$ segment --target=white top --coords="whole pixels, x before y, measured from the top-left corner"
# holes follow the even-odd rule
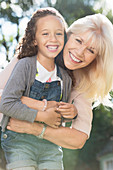
[[[90,102],[86,99],[85,99],[83,94],[79,94],[78,92],[73,89],[72,88],[71,96],[69,100],[70,104],[74,98],[74,104],[76,107],[78,111],[78,116],[74,121],[73,119],[72,126],[72,127],[78,130],[87,134],[88,136],[89,137],[92,125],[92,119],[93,115],[92,117],[92,107]],[[13,58],[11,62],[8,64],[4,70],[0,72],[0,90],[1,88],[0,92],[2,93],[2,91],[12,71],[14,67],[18,60],[17,58]],[[0,112],[0,118],[2,118],[2,114]]]
[[[57,76],[57,69],[56,64],[54,70],[53,71],[49,71],[46,69],[37,61],[37,71],[36,78],[35,79],[43,83],[48,82],[56,81],[57,80],[61,81],[60,77]]]

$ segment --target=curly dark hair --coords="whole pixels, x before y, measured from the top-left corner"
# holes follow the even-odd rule
[[[66,35],[66,31],[67,25],[62,15],[55,9],[51,7],[46,7],[48,8],[41,8],[36,11],[32,16],[30,20],[27,25],[25,32],[25,34],[20,43],[19,42],[19,46],[16,50],[17,55],[18,59],[24,58],[27,57],[31,57],[36,55],[38,51],[38,46],[34,44],[35,36],[37,28],[36,24],[39,19],[48,15],[51,15],[56,16],[60,18],[64,24],[65,30],[64,28],[64,32]]]

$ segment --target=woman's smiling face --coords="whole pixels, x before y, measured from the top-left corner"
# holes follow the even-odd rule
[[[87,33],[83,33],[78,35],[73,34],[73,33],[69,36],[63,52],[63,57],[65,66],[69,69],[72,70],[78,69],[84,67],[85,67],[91,63],[96,57],[98,53],[97,49],[96,49],[95,45],[93,46],[91,42],[91,39],[87,41],[87,38],[89,34],[89,32],[85,32]]]

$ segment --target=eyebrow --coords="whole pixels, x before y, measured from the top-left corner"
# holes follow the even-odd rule
[[[59,29],[59,28],[55,31],[65,31],[63,29]],[[41,32],[44,31],[48,31],[50,29],[45,29],[41,30]]]

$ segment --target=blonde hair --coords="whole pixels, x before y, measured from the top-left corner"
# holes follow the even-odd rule
[[[81,92],[86,94],[87,97],[92,99],[93,101],[97,99],[98,98],[104,98],[108,93],[111,90],[113,81],[113,26],[112,24],[107,17],[101,14],[93,14],[95,15],[90,15],[83,18],[79,19],[72,24],[68,29],[67,32],[68,34],[73,33],[76,35],[82,33],[89,31],[89,35],[87,40],[91,39],[91,44],[95,45],[98,51],[98,53],[95,60],[86,67],[78,69],[73,71],[75,79],[76,79],[76,84],[75,88]]]

